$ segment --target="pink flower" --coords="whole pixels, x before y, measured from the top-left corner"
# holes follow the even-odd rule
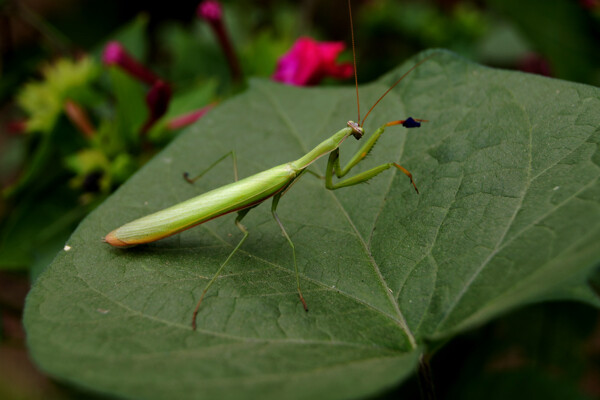
[[[175,130],[189,125],[193,123],[199,119],[217,104],[215,103],[206,106],[202,108],[177,116],[171,119],[167,124],[167,128],[171,130]]]
[[[102,56],[103,63],[108,66],[117,65],[131,75],[152,86],[159,78],[132,57],[120,43],[116,41],[111,41],[105,47]]]
[[[580,0],[579,2],[582,7],[587,9],[589,10],[593,10],[600,9],[600,0]]]
[[[219,2],[214,0],[205,0],[198,5],[197,12],[198,17],[204,18],[208,21],[213,22],[222,20],[222,8]]]
[[[11,134],[22,134],[25,132],[26,128],[26,120],[12,120],[14,121],[10,121],[6,124],[7,132]]]
[[[168,84],[160,80],[157,80],[147,93],[146,100],[149,112],[148,118],[141,129],[141,133],[144,134],[149,130],[156,121],[166,113],[171,97],[171,90]]]
[[[552,70],[549,62],[544,58],[540,55],[536,53],[528,53],[518,61],[518,69],[525,72],[547,76],[552,76]]]
[[[345,47],[344,42],[319,42],[306,37],[298,39],[289,52],[284,55],[279,59],[276,71],[272,77],[274,80],[293,85],[313,85],[319,83],[324,77],[332,77],[338,79],[347,79],[353,75],[353,67],[351,63],[336,63],[336,59],[339,53],[343,51]]]
[[[197,12],[198,17],[207,21],[217,38],[229,65],[233,81],[238,82],[242,81],[242,71],[226,27],[223,20],[223,10],[221,4],[215,0],[204,0],[198,5]]]

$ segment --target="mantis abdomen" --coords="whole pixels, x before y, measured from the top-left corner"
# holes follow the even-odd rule
[[[244,209],[259,203],[281,191],[296,177],[299,171],[290,164],[286,163],[210,191],[165,209],[138,219],[124,225],[109,233],[104,239],[109,244],[119,247],[126,247],[155,241],[172,235],[228,213]]]

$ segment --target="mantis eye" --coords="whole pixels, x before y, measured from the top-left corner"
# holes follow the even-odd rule
[[[362,127],[357,123],[353,121],[348,121],[347,123],[348,127],[352,128],[352,134],[357,140],[361,138],[364,134],[364,131]]]

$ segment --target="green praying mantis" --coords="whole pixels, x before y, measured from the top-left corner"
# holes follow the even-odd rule
[[[241,222],[251,209],[272,198],[271,212],[282,233],[291,247],[298,295],[304,309],[308,312],[308,307],[301,290],[294,243],[286,231],[277,214],[277,207],[281,198],[303,174],[307,172],[310,165],[323,156],[329,154],[325,177],[325,187],[330,190],[334,190],[363,183],[390,168],[396,168],[406,175],[417,193],[418,189],[410,172],[399,164],[392,162],[385,163],[347,178],[342,179],[368,155],[387,127],[401,125],[408,129],[418,127],[427,120],[410,118],[389,122],[378,128],[359,149],[344,167],[340,166],[339,149],[343,142],[351,136],[359,141],[364,135],[363,125],[370,113],[383,98],[412,71],[428,59],[421,60],[400,77],[374,104],[361,121],[356,72],[356,61],[354,45],[354,36],[352,31],[353,54],[358,114],[358,122],[348,121],[346,126],[296,160],[282,164],[238,181],[235,152],[229,152],[214,163],[193,180],[184,174],[186,180],[192,183],[221,161],[230,155],[233,159],[235,181],[165,209],[130,222],[105,235],[104,242],[116,247],[128,247],[157,241],[213,219],[237,211],[235,224],[243,235],[239,241],[205,286],[193,312],[191,326],[196,330],[196,318],[205,295],[218,276],[249,235],[249,231]],[[350,1],[348,1],[351,25],[352,21]],[[342,180],[333,182],[334,173],[337,178]]]

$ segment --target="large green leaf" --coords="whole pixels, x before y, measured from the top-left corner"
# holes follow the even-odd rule
[[[181,172],[203,169],[231,149],[235,148],[242,177],[296,158],[355,118],[354,89],[299,89],[256,80],[250,90],[215,109],[160,154],[82,223],[48,270],[38,280],[28,298],[25,319],[31,353],[42,368],[54,376],[99,391],[135,398],[349,398],[375,393],[397,384],[414,371],[419,356],[431,340],[442,340],[515,307],[548,299],[576,299],[598,303],[584,281],[600,258],[600,128],[600,89],[521,73],[487,69],[444,52],[438,52],[391,92],[369,118],[365,127],[370,131],[384,122],[411,116],[430,120],[419,129],[388,128],[379,145],[357,170],[396,160],[412,171],[422,194],[416,195],[404,174],[388,170],[368,184],[330,192],[317,177],[305,176],[282,198],[278,213],[296,245],[302,286],[310,311],[306,314],[297,298],[290,247],[271,218],[269,204],[256,208],[243,220],[251,234],[209,293],[200,311],[196,333],[190,327],[191,312],[206,282],[242,236],[229,215],[154,244],[123,250],[112,249],[100,240],[107,232],[126,222],[233,180],[232,167],[224,162],[193,186],[182,181]],[[371,104],[413,61],[361,90],[363,104]],[[359,143],[350,139],[341,146],[344,160]],[[310,168],[324,175],[324,158]]]

